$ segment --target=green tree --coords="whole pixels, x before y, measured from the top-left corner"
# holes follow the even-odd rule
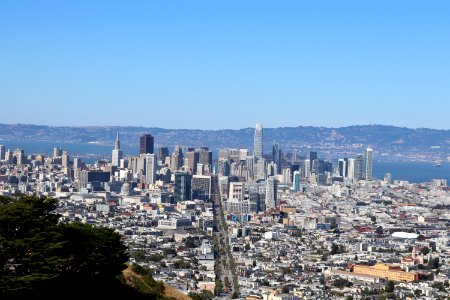
[[[430,259],[428,263],[428,267],[431,269],[435,269],[439,268],[439,257],[435,257],[437,258]]]
[[[57,199],[21,195],[16,197],[0,197],[0,299],[16,298],[47,297],[69,291],[72,296],[80,296],[87,290],[92,290],[91,295],[96,296],[96,292],[105,297],[109,295],[138,297],[137,292],[122,284],[116,278],[126,266],[128,258],[125,247],[121,241],[121,236],[109,228],[97,228],[89,225],[77,223],[67,224],[59,224],[59,216],[54,211],[57,205]]]
[[[211,300],[214,298],[214,294],[208,291],[204,290],[199,293],[192,293],[192,292],[187,295],[193,300]]]
[[[395,283],[392,281],[388,281],[385,286],[385,291],[389,293],[390,292],[394,292],[395,288]]]

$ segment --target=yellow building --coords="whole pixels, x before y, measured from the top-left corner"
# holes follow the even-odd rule
[[[403,282],[410,282],[414,281],[419,280],[419,274],[402,271],[399,267],[393,267],[395,266],[379,263],[374,266],[358,265],[353,266],[353,272],[356,274],[369,275],[388,280]]]

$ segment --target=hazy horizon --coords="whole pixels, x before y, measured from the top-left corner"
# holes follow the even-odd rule
[[[242,127],[238,128],[217,128],[213,129],[207,128],[190,128],[184,127],[176,128],[172,128],[156,126],[132,125],[54,125],[44,124],[22,123],[0,123],[0,125],[13,126],[18,126],[22,125],[27,126],[38,126],[57,127],[78,128],[97,127],[101,128],[105,127],[132,128],[150,128],[168,130],[194,130],[211,131],[234,130],[255,129],[256,122],[253,126]],[[450,129],[442,128],[420,127],[413,127],[401,126],[393,124],[354,124],[339,126],[326,126],[304,125],[303,124],[288,126],[283,125],[272,127],[268,127],[261,123],[264,129],[288,128],[307,127],[335,129],[360,126],[377,126],[388,127],[405,128],[414,130],[421,129],[438,130],[449,131]]]

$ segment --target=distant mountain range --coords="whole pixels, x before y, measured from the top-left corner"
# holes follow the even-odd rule
[[[361,153],[369,145],[374,147],[376,155],[388,158],[392,156],[423,159],[446,159],[450,154],[450,130],[440,130],[423,128],[415,129],[401,127],[378,125],[363,125],[337,128],[316,127],[308,126],[269,128],[264,128],[264,137],[265,151],[269,152],[274,141],[286,152],[294,150],[305,153],[310,149],[321,151],[325,153]],[[79,127],[71,127],[18,124],[0,124],[0,139],[7,140],[76,143],[95,143],[113,145],[117,131],[120,135],[122,144],[137,145],[141,133],[149,133],[154,136],[156,146],[170,146],[178,145],[195,147],[200,146],[208,146],[212,149],[217,149],[225,147],[234,148],[247,148],[252,149],[254,128],[215,130],[176,129],[169,129],[146,127],[97,126]]]

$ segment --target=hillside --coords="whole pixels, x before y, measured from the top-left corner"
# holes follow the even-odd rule
[[[324,151],[359,152],[368,145],[373,146],[377,152],[392,156],[397,154],[406,155],[429,154],[434,157],[444,157],[450,155],[450,130],[441,130],[421,128],[415,129],[401,127],[378,125],[363,125],[337,128],[315,127],[308,126],[269,128],[264,128],[264,143],[266,152],[270,152],[272,143],[277,141],[285,151],[314,149]],[[15,125],[7,124],[0,124],[0,139],[14,141],[44,141],[74,143],[95,143],[113,145],[116,133],[120,133],[122,145],[137,145],[141,133],[149,133],[154,136],[156,146],[167,146],[171,147],[175,145],[190,146],[194,147],[203,145],[208,146],[213,150],[225,147],[236,148],[252,148],[254,128],[247,128],[236,130],[226,129],[222,130],[166,129],[160,128],[107,126],[77,127],[59,127],[19,124]]]

